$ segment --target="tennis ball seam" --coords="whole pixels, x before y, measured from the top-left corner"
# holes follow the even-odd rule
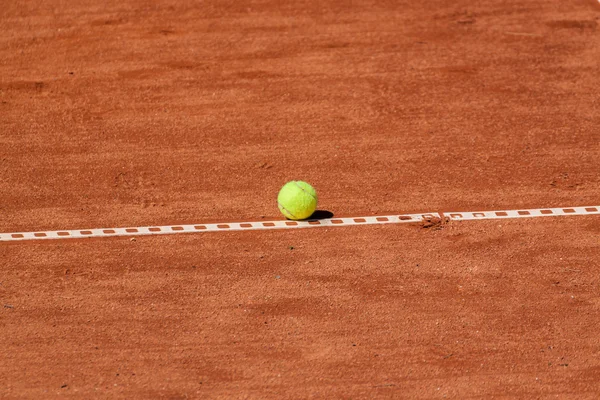
[[[296,219],[296,216],[292,213],[285,207],[279,202],[278,203],[279,207],[280,207],[284,210],[294,219]]]
[[[300,185],[299,185],[297,181],[294,181],[294,184],[299,188],[305,193],[309,195],[315,199],[316,200],[318,199],[311,193],[307,191]]]

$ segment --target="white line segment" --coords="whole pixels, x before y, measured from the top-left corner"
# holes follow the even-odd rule
[[[323,227],[409,223],[428,221],[435,219],[447,219],[453,221],[459,221],[497,219],[528,218],[554,216],[594,215],[600,214],[600,206],[588,206],[586,207],[576,207],[525,209],[469,212],[436,212],[416,214],[360,217],[320,219],[300,221],[279,220],[275,221],[221,223],[207,224],[177,225],[116,228],[104,228],[71,230],[0,233],[0,242],[36,240],[90,238],[96,237],[159,235],[198,232],[233,231],[242,231]]]
[[[7,241],[82,238],[97,237],[126,236],[157,235],[196,232],[233,231],[240,231],[307,228],[329,226],[368,225],[418,222],[435,218],[441,218],[438,213],[418,214],[341,218],[335,218],[315,220],[295,221],[286,220],[257,222],[243,222],[187,225],[154,226],[119,228],[105,228],[55,231],[0,233],[0,242]]]
[[[600,214],[600,206],[590,206],[586,207],[575,207],[553,208],[532,209],[512,210],[485,211],[475,212],[444,212],[443,215],[451,220],[469,220],[492,219],[523,218],[554,216],[586,215],[595,214]]]

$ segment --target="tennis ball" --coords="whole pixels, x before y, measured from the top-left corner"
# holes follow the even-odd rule
[[[308,183],[301,181],[290,181],[283,186],[280,191],[277,198],[279,209],[286,218],[294,220],[306,219],[312,215],[316,209],[317,205],[317,195],[315,189]]]

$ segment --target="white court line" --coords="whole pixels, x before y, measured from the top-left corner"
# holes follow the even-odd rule
[[[443,215],[451,220],[470,220],[493,219],[522,218],[553,216],[587,215],[596,214],[600,214],[600,206],[589,206],[585,207],[575,207],[553,208],[532,209],[512,210],[485,211],[475,212],[444,212]]]
[[[275,229],[290,229],[360,225],[411,223],[426,221],[435,218],[444,218],[455,221],[495,219],[529,218],[555,216],[593,215],[600,214],[600,206],[585,206],[580,207],[545,208],[468,212],[436,212],[417,214],[340,218],[336,218],[317,220],[295,221],[284,220],[259,222],[243,222],[187,225],[154,226],[119,228],[108,228],[48,231],[0,233],[0,242],[35,240],[87,238],[94,237],[158,235],[197,232],[270,230]]]
[[[235,231],[269,230],[276,229],[292,229],[330,226],[369,225],[382,224],[413,223],[435,218],[441,218],[439,213],[424,213],[418,214],[341,218],[336,218],[317,220],[295,221],[284,220],[259,222],[243,222],[161,226],[154,226],[119,228],[108,228],[50,231],[3,233],[0,233],[0,242],[7,241],[42,240],[99,237],[124,236],[159,235],[196,232]]]

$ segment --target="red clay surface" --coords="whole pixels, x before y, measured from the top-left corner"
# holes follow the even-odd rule
[[[340,216],[381,215],[421,212],[576,206],[600,204],[600,3],[589,1],[284,1],[76,1],[4,1],[0,12],[0,232],[279,219],[275,197],[286,180],[304,179],[318,188],[321,208]],[[600,394],[600,218],[591,216],[452,223],[430,228],[401,225],[262,232],[225,233],[0,244],[0,398],[445,398],[598,398]]]

